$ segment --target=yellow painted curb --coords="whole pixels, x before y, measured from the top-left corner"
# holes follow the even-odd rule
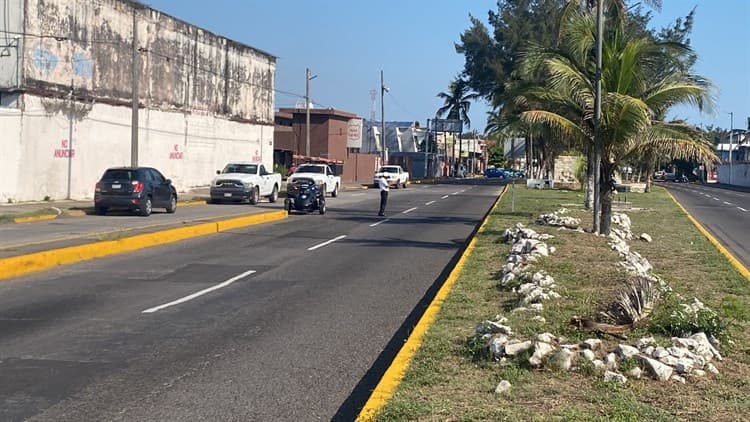
[[[422,316],[373,391],[356,419],[357,422],[365,422],[372,421],[389,400],[405,375],[406,370],[415,353],[421,346],[424,335],[430,327],[438,315],[443,303],[450,292],[462,270],[466,260],[471,254],[475,246],[476,235],[483,232],[487,221],[489,217],[500,202],[507,190],[507,185],[496,200],[490,211],[485,217],[476,233],[472,238],[453,269]]]
[[[0,279],[14,277],[44,270],[58,266],[136,250],[158,245],[171,243],[186,239],[220,232],[240,227],[280,220],[287,217],[287,211],[276,211],[256,215],[233,218],[225,220],[137,235],[114,240],[102,241],[81,245],[56,249],[8,258],[0,259]]]
[[[667,189],[664,189],[667,193],[678,206],[687,216],[689,219],[696,227],[731,263],[746,279],[750,280],[750,271],[706,229],[687,211]]]
[[[39,221],[56,219],[59,216],[56,214],[46,214],[42,215],[25,217],[14,218],[13,221],[19,224],[35,222]]]

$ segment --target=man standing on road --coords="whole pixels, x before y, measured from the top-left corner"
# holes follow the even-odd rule
[[[385,216],[385,210],[387,202],[389,187],[388,181],[385,176],[381,174],[378,180],[379,187],[380,191],[380,203],[379,216]]]

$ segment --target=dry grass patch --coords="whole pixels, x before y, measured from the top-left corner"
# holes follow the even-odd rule
[[[553,190],[542,191],[516,188],[514,211],[507,195],[490,217],[483,233],[478,236],[475,249],[416,355],[395,395],[376,418],[382,421],[414,420],[433,421],[543,420],[740,420],[750,412],[750,353],[747,329],[750,324],[750,285],[692,225],[662,189],[656,189],[653,193],[628,196],[638,210],[626,213],[631,217],[633,234],[649,233],[655,242],[630,241],[631,249],[640,253],[652,263],[654,270],[688,300],[697,297],[734,325],[731,334],[734,344],[725,343],[721,350],[725,357],[724,362],[715,362],[721,374],[690,381],[686,384],[631,379],[623,386],[605,383],[593,368],[583,368],[573,373],[532,369],[524,357],[502,364],[479,354],[470,342],[477,323],[501,315],[507,317],[518,338],[528,338],[545,330],[574,342],[594,336],[576,329],[568,323],[572,315],[593,315],[612,298],[627,276],[616,263],[621,259],[609,247],[605,238],[532,224],[538,214],[554,212],[562,205],[582,202],[581,192]],[[511,247],[499,241],[503,230],[521,222],[539,232],[555,235],[547,243],[556,248],[555,255],[536,264],[534,270],[544,270],[554,277],[562,298],[546,302],[542,314],[546,323],[530,321],[534,314],[508,312],[515,304],[515,294],[497,288],[500,271]],[[654,332],[653,328],[646,324],[627,334],[632,342]],[[493,390],[504,379],[512,383],[511,391],[498,397]],[[570,215],[581,218],[585,227],[591,223],[588,212],[570,207]],[[603,336],[604,344],[611,349],[622,341]],[[669,337],[656,334],[659,344],[668,344]]]

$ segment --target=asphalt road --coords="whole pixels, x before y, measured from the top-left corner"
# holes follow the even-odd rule
[[[247,228],[74,265],[0,283],[0,420],[69,421],[216,421],[304,421],[353,419],[439,286],[471,234],[501,191],[499,184],[415,186],[391,192],[386,218],[377,218],[378,191],[345,192],[338,198],[328,200],[328,214],[295,215],[281,222]]]
[[[746,267],[750,268],[750,192],[738,191],[720,188],[710,185],[705,185],[674,183],[665,183],[661,185],[666,187],[683,206]]]

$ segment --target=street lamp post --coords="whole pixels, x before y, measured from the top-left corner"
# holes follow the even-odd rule
[[[383,71],[381,70],[380,74],[381,78],[381,125],[382,161],[382,165],[388,165],[388,159],[386,147],[386,134],[385,130],[384,109],[384,93],[389,91],[387,87],[385,86],[384,81]]]
[[[728,184],[731,185],[732,183],[733,157],[732,159],[733,141],[733,112],[730,112],[730,121],[729,144],[729,180]]]
[[[317,77],[317,75],[311,75],[311,72],[309,68],[306,68],[306,93],[305,98],[306,120],[306,157],[310,158],[310,110],[309,81]]]

